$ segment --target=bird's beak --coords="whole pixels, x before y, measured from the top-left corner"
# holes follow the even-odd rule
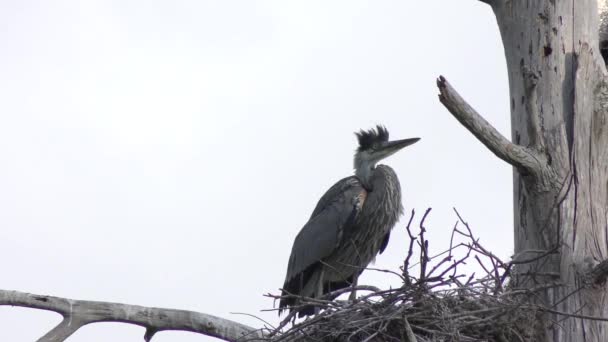
[[[410,138],[406,139],[386,142],[378,151],[381,159],[385,158],[395,153],[401,149],[405,147],[413,144],[420,140],[420,138]]]

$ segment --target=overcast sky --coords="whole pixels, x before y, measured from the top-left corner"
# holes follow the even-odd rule
[[[507,74],[499,33],[491,9],[477,1],[353,1],[218,1],[0,1],[0,166],[1,288],[74,298],[193,310],[212,314],[260,327],[261,322],[231,312],[250,312],[276,324],[276,312],[259,312],[273,307],[273,301],[262,296],[282,286],[293,239],[322,195],[336,180],[352,174],[352,157],[356,142],[353,131],[384,123],[394,138],[421,137],[421,141],[387,160],[401,179],[406,214],[415,208],[420,216],[428,206],[434,209],[426,224],[432,252],[447,248],[449,232],[456,219],[451,207],[456,207],[469,222],[484,245],[505,259],[512,254],[512,169],[489,152],[448,113],[437,100],[436,77],[441,74],[502,133],[510,137]],[[0,307],[0,341],[34,341],[60,321],[59,315],[31,309]],[[136,326],[109,323],[86,326],[70,338],[69,342],[142,341],[144,330]],[[378,257],[374,267],[397,270],[407,252],[403,221],[396,226],[386,252]],[[399,279],[367,270],[359,282],[383,287],[399,286]],[[207,341],[211,338],[184,332],[161,332],[154,342]]]

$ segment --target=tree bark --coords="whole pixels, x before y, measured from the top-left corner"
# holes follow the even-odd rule
[[[562,287],[549,289],[534,300],[548,309],[583,316],[608,317],[608,310],[605,281],[607,268],[608,222],[608,87],[605,64],[600,53],[598,7],[597,0],[495,0],[485,2],[491,5],[496,16],[503,42],[508,69],[513,147],[537,158],[538,167],[526,167],[520,163],[508,160],[514,167],[514,188],[515,256],[521,256],[530,251],[546,250],[546,256],[532,263],[519,265],[513,274],[512,286],[528,288],[555,281],[563,283]],[[538,330],[538,341],[608,341],[608,323],[604,321],[558,316],[546,313]],[[606,0],[601,0],[600,9],[605,9]],[[467,127],[474,133],[476,129]]]

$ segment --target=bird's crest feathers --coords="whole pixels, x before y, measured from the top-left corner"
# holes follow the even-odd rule
[[[376,143],[383,142],[387,142],[389,139],[389,133],[385,126],[378,125],[374,128],[372,128],[367,131],[361,130],[355,133],[359,143],[359,146],[357,150],[359,152],[366,150],[372,147]]]

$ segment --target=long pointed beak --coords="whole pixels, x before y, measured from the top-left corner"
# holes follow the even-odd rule
[[[409,138],[407,139],[399,140],[386,142],[378,151],[380,159],[385,158],[395,153],[405,147],[413,144],[420,140],[420,138]]]
[[[384,149],[392,151],[396,151],[413,144],[419,141],[421,139],[417,137],[415,138],[410,138],[401,140],[391,141],[387,142],[385,146],[381,149],[385,150]]]

